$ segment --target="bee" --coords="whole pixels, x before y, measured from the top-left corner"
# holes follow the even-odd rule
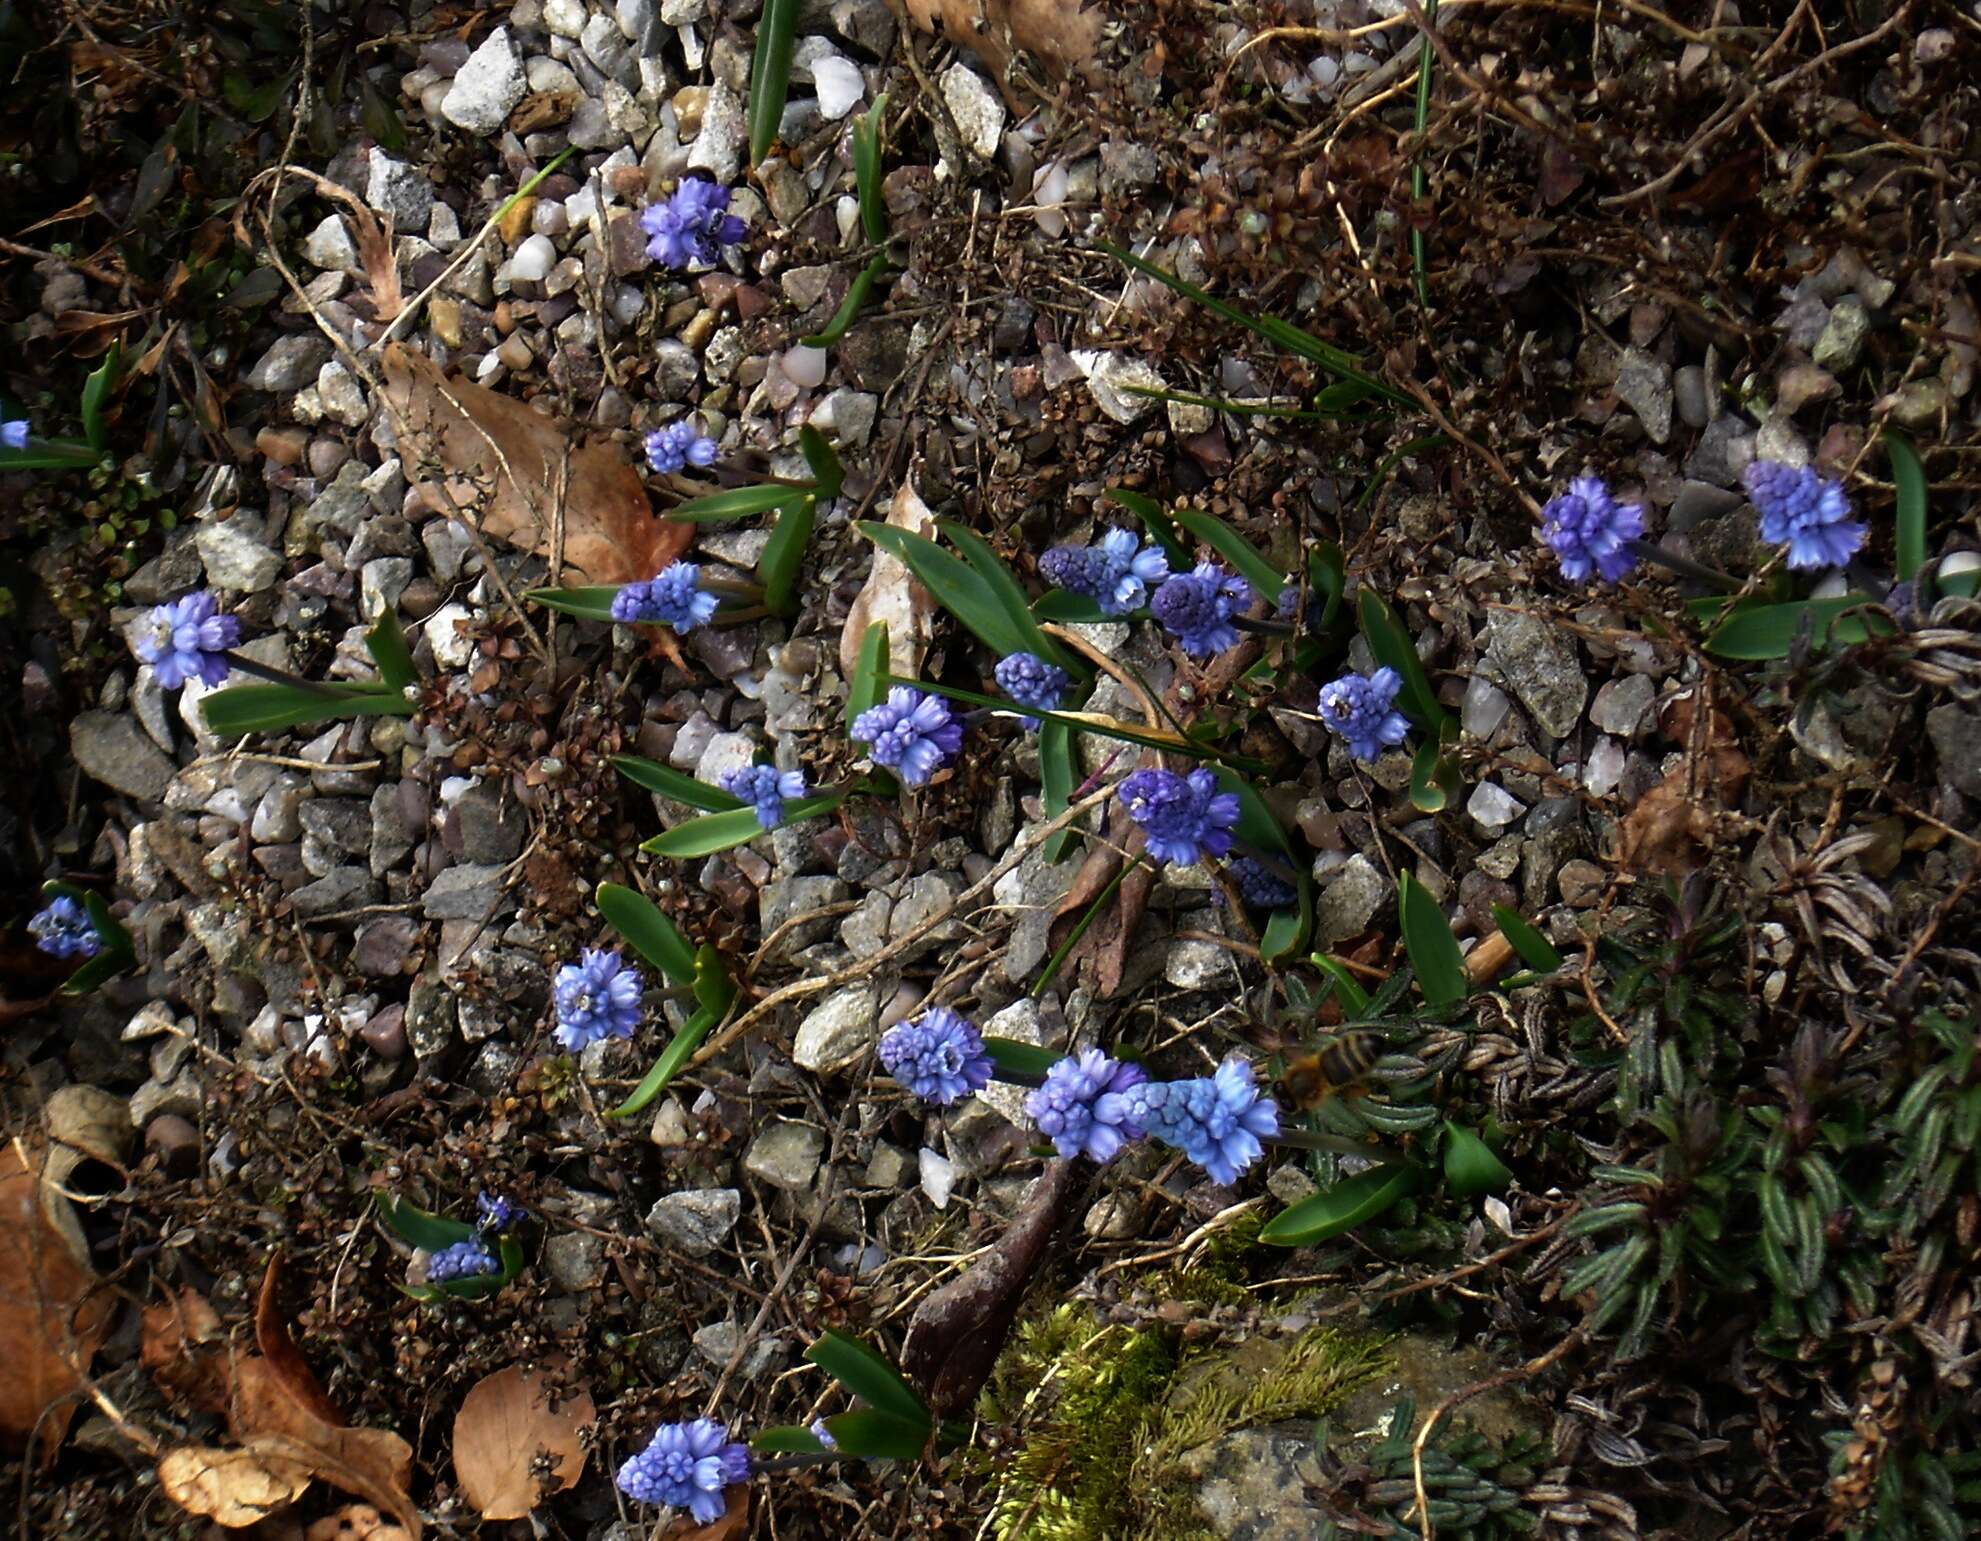
[[[1313,1052],[1288,1060],[1279,1085],[1294,1106],[1310,1112],[1332,1097],[1354,1092],[1369,1074],[1387,1047],[1384,1037],[1378,1032],[1356,1029],[1335,1035]]]

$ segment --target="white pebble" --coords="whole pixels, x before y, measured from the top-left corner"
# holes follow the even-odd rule
[[[1069,177],[1064,161],[1055,161],[1035,174],[1032,200],[1037,209],[1034,218],[1041,231],[1050,237],[1061,237],[1066,231],[1066,220],[1061,208],[1066,199]]]
[[[937,1210],[946,1209],[953,1189],[955,1173],[953,1163],[932,1149],[924,1147],[919,1150],[919,1173],[922,1190]]]
[[[548,275],[557,259],[556,249],[552,241],[542,234],[534,234],[519,244],[509,263],[509,273],[512,281],[540,282]]]
[[[865,84],[859,69],[849,60],[835,54],[817,59],[813,66],[819,113],[829,121],[836,121],[852,111],[864,98]]]
[[[816,388],[822,384],[826,375],[827,357],[826,351],[801,344],[786,350],[780,361],[781,370],[791,382],[803,388]]]

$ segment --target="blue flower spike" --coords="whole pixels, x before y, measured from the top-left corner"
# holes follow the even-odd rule
[[[852,726],[852,737],[868,744],[873,762],[897,771],[905,785],[922,786],[961,748],[963,730],[944,700],[909,687],[891,688],[886,700],[858,716]]]
[[[1618,582],[1634,568],[1638,559],[1628,544],[1644,535],[1643,509],[1639,503],[1618,503],[1603,480],[1591,474],[1573,479],[1567,491],[1550,500],[1543,508],[1542,540],[1556,553],[1562,578],[1574,582],[1586,581],[1593,573],[1606,582]]]
[[[85,959],[93,956],[101,949],[101,942],[84,906],[69,895],[57,895],[29,920],[27,929],[34,938],[37,950],[59,959]]]
[[[1409,734],[1409,720],[1392,707],[1403,681],[1395,670],[1383,666],[1367,676],[1346,674],[1320,689],[1317,708],[1325,725],[1344,740],[1352,756],[1369,762],[1378,758],[1386,748],[1402,745]]]
[[[720,1519],[726,1508],[725,1488],[748,1481],[752,1471],[748,1446],[730,1440],[724,1426],[706,1418],[660,1425],[645,1449],[623,1462],[614,1481],[621,1492],[638,1503],[687,1509],[698,1524],[709,1525]]]
[[[1145,1131],[1135,1120],[1127,1093],[1147,1082],[1148,1076],[1141,1066],[1116,1060],[1091,1047],[1057,1062],[1047,1072],[1044,1084],[1029,1094],[1025,1104],[1027,1115],[1052,1142],[1060,1157],[1070,1160],[1083,1155],[1100,1165],[1109,1162],[1127,1142],[1141,1138]]]
[[[807,790],[804,776],[799,771],[779,772],[773,766],[752,765],[732,769],[722,774],[718,782],[719,788],[753,806],[762,829],[773,830],[783,823],[785,802],[803,797]]]
[[[1795,467],[1779,461],[1760,460],[1749,464],[1742,477],[1748,496],[1760,516],[1759,529],[1763,540],[1788,546],[1787,565],[1794,570],[1843,567],[1867,542],[1868,525],[1850,518],[1851,506],[1840,480],[1823,477],[1810,467]]]
[[[677,560],[653,579],[624,584],[613,598],[611,609],[613,620],[623,623],[656,623],[668,625],[678,634],[686,634],[710,622],[719,607],[719,597],[701,587],[699,565]]]
[[[1121,781],[1116,792],[1129,816],[1144,831],[1146,851],[1155,863],[1193,864],[1206,854],[1221,858],[1232,848],[1241,805],[1236,794],[1220,792],[1213,772],[1200,768],[1183,775],[1156,768],[1135,771]]]
[[[477,1231],[485,1235],[500,1235],[506,1232],[523,1218],[523,1209],[505,1197],[482,1192],[477,1195]]]
[[[984,1088],[991,1078],[993,1066],[977,1028],[952,1010],[937,1006],[889,1030],[879,1042],[878,1055],[887,1073],[921,1100],[944,1108]]]
[[[22,450],[26,448],[31,432],[31,423],[25,419],[0,422],[0,444],[9,449]]]
[[[666,475],[677,473],[690,466],[703,470],[713,465],[718,457],[717,440],[702,433],[691,420],[683,419],[647,433],[642,444],[650,467],[656,474]]]
[[[721,259],[722,248],[742,241],[747,227],[739,217],[729,214],[730,190],[704,178],[690,178],[682,180],[667,200],[647,206],[640,215],[641,226],[648,235],[647,252],[651,259],[676,270],[684,270],[696,264],[712,265]]]
[[[1292,905],[1297,901],[1298,892],[1295,886],[1256,858],[1245,856],[1232,860],[1226,868],[1246,905],[1259,910],[1275,910]]]
[[[552,983],[558,1021],[554,1034],[560,1046],[575,1054],[601,1038],[630,1038],[641,1021],[644,980],[638,970],[626,964],[618,950],[585,949],[578,963],[561,966]]]
[[[458,1242],[433,1253],[428,1260],[426,1271],[427,1283],[434,1285],[493,1275],[500,1272],[500,1265],[485,1243],[478,1236]]]
[[[1158,1141],[1179,1150],[1221,1184],[1229,1185],[1263,1153],[1262,1140],[1279,1134],[1279,1116],[1276,1104],[1257,1089],[1249,1063],[1237,1058],[1224,1061],[1212,1077],[1148,1083],[1129,1089],[1125,1096],[1130,1116]]]
[[[1166,556],[1158,546],[1142,547],[1136,536],[1126,529],[1112,529],[1091,547],[1052,547],[1039,560],[1040,571],[1047,581],[1062,589],[1093,599],[1103,613],[1113,616],[1127,615],[1147,604],[1150,592],[1170,575]]]
[[[1253,591],[1247,581],[1212,562],[1200,562],[1190,573],[1171,576],[1158,588],[1150,602],[1151,614],[1191,657],[1205,660],[1237,644],[1241,636],[1230,620],[1250,605]]]
[[[1071,682],[1066,672],[1028,652],[1019,652],[1002,659],[995,667],[994,677],[1000,689],[1020,706],[1043,710],[1054,710]],[[1024,718],[1030,726],[1037,727],[1040,719],[1028,713]]]
[[[151,665],[161,689],[176,689],[193,677],[210,687],[221,685],[231,668],[226,652],[240,643],[241,629],[238,617],[220,614],[216,598],[207,590],[196,590],[152,609],[132,649],[140,661]]]

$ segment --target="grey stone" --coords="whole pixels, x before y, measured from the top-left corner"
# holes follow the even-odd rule
[[[1573,638],[1555,626],[1533,616],[1509,610],[1495,610],[1488,619],[1488,650],[1511,689],[1544,730],[1557,739],[1567,736],[1577,724],[1588,695],[1588,682],[1583,674]]]
[[[884,893],[875,891],[867,894],[858,908],[841,922],[839,930],[841,942],[855,958],[871,957],[886,945],[889,918],[894,902]]]
[[[484,1044],[470,1065],[465,1079],[470,1088],[488,1097],[510,1092],[522,1065],[522,1055],[508,1044],[499,1040],[492,1040]]]
[[[782,1120],[771,1123],[754,1138],[744,1157],[744,1170],[762,1182],[787,1191],[800,1192],[810,1189],[816,1177],[825,1142],[824,1132],[808,1124]]]
[[[603,102],[589,97],[580,100],[564,130],[570,143],[580,149],[598,150],[615,148],[626,142],[626,136],[609,121]],[[512,277],[528,276],[515,273],[512,267]]]
[[[1525,805],[1494,782],[1481,782],[1474,789],[1467,802],[1467,812],[1483,831],[1491,835],[1511,824],[1525,809]]]
[[[492,779],[478,782],[454,802],[449,816],[457,822],[462,859],[469,864],[504,865],[519,855],[527,832],[527,820],[521,808],[503,795],[503,782]]]
[[[196,528],[183,525],[166,537],[164,548],[159,555],[144,563],[124,584],[125,596],[130,603],[141,605],[159,605],[198,585],[202,570],[195,542]]]
[[[200,524],[194,539],[209,583],[217,588],[238,593],[260,592],[272,586],[284,567],[281,556],[266,545],[251,521],[239,517],[222,522]]]
[[[1674,370],[1672,378],[1673,396],[1679,418],[1689,427],[1702,430],[1709,423],[1711,405],[1704,368],[1698,365],[1687,365]]]
[[[1480,738],[1489,737],[1506,717],[1511,705],[1507,695],[1483,676],[1474,674],[1470,677],[1461,703],[1461,724],[1465,734]]]
[[[1936,752],[1940,776],[1956,790],[1970,796],[1981,797],[1981,713],[1950,702],[1931,709],[1927,714],[1927,732]]]
[[[325,217],[304,240],[303,251],[304,258],[317,268],[354,274],[360,270],[360,261],[355,245],[341,216],[332,214]]]
[[[1858,362],[1870,329],[1870,316],[1862,303],[1854,298],[1843,298],[1833,307],[1811,353],[1814,364],[1825,370],[1838,371],[1850,368]]]
[[[324,415],[342,426],[357,428],[363,426],[370,416],[370,403],[356,376],[340,360],[332,359],[323,366],[317,378],[316,389]]]
[[[622,33],[641,57],[656,53],[663,39],[661,27],[662,20],[655,0],[617,0],[615,11],[616,19]]]
[[[422,901],[424,912],[429,919],[441,920],[460,919],[482,920],[495,911],[509,907],[513,902],[500,886],[502,867],[494,865],[462,864],[450,867],[441,873],[427,889]]]
[[[876,58],[886,57],[892,49],[896,34],[896,20],[885,0],[830,0],[828,13],[834,30],[842,37]]]
[[[1685,475],[1715,486],[1726,487],[1732,486],[1738,471],[1734,463],[1736,444],[1754,431],[1752,425],[1745,418],[1729,413],[1715,418],[1702,434],[1698,444],[1685,461]]]
[[[1648,716],[1656,697],[1656,685],[1647,675],[1631,674],[1609,681],[1598,690],[1590,708],[1590,723],[1601,731],[1627,739],[1639,736],[1651,726]]]
[[[816,875],[791,878],[764,885],[759,894],[759,914],[762,933],[767,937],[790,920],[844,901],[850,897],[850,888],[836,877]],[[787,932],[781,945],[787,952],[795,952],[823,939],[831,933],[837,917],[829,915],[800,923]]]
[[[917,1162],[912,1154],[884,1140],[877,1140],[862,1179],[865,1187],[892,1190],[904,1187],[916,1172]]]
[[[543,1245],[542,1256],[545,1269],[558,1287],[569,1293],[582,1293],[594,1289],[603,1281],[605,1270],[605,1243],[603,1238],[584,1231],[565,1231],[548,1238]]]
[[[741,1191],[731,1188],[713,1188],[684,1191],[664,1196],[653,1205],[646,1218],[646,1226],[659,1240],[692,1255],[703,1256],[717,1249],[732,1231],[740,1214]]]
[[[582,35],[589,14],[583,0],[543,0],[543,25],[552,35],[577,41]]]
[[[301,801],[298,811],[299,824],[308,834],[336,850],[353,856],[366,854],[371,836],[370,810],[366,802],[353,798],[326,797]]]
[[[1703,521],[1726,513],[1740,506],[1745,497],[1740,492],[1697,479],[1688,479],[1683,482],[1670,510],[1670,527],[1673,532],[1680,533],[1693,529]]]
[[[1204,990],[1220,984],[1237,985],[1231,965],[1231,955],[1225,948],[1206,940],[1182,939],[1170,942],[1164,961],[1164,978],[1170,985],[1182,990]]]
[[[79,714],[70,724],[70,748],[77,765],[89,776],[117,791],[142,800],[153,801],[163,798],[174,772],[174,764],[144,733],[138,723],[128,714],[106,711],[90,711]]]
[[[696,1331],[691,1340],[696,1350],[711,1364],[725,1369],[735,1359],[745,1340],[742,1330],[733,1323],[725,1321],[711,1324]],[[781,1338],[773,1336],[755,1340],[744,1354],[739,1373],[744,1380],[755,1380],[786,1356],[788,1349]]]
[[[888,928],[890,942],[898,942],[952,906],[964,885],[946,874],[932,871],[916,876],[903,889],[893,906]],[[952,919],[935,926],[902,951],[903,959],[924,955],[960,935],[960,923]]]
[[[129,1114],[134,1127],[143,1127],[160,1115],[174,1115],[189,1119],[197,1118],[204,1101],[204,1093],[197,1075],[190,1066],[168,1079],[155,1077],[145,1082],[129,1099]]]
[[[320,493],[308,509],[307,522],[314,527],[334,531],[348,543],[370,511],[370,499],[364,485],[367,473],[366,467],[357,461],[349,461],[339,468],[331,484]]]
[[[1166,389],[1166,381],[1146,360],[1114,352],[1089,352],[1082,350],[1072,355],[1084,370],[1089,392],[1103,413],[1118,424],[1131,424],[1158,405],[1154,399],[1137,391],[1160,391]]]
[[[704,107],[702,125],[688,156],[688,169],[705,171],[718,182],[726,185],[734,180],[739,169],[746,138],[746,123],[743,106],[735,92],[719,79],[710,86]]]
[[[1670,439],[1674,406],[1674,391],[1671,368],[1640,349],[1630,348],[1622,356],[1615,384],[1616,394],[1636,415],[1653,441],[1661,446]]]
[[[639,86],[639,76],[633,49],[612,16],[596,12],[586,21],[581,37],[583,52],[602,74],[613,79],[630,90]]]
[[[459,69],[441,104],[441,113],[449,121],[470,134],[486,136],[497,134],[528,88],[523,63],[511,41],[506,27],[498,26]]]
[[[352,865],[335,868],[316,880],[298,889],[289,896],[291,905],[298,917],[313,918],[351,910],[378,901],[378,890],[367,869]]]
[[[246,374],[245,381],[253,389],[271,392],[294,391],[314,381],[323,365],[332,357],[332,346],[323,336],[313,332],[286,334],[269,347]]]
[[[1329,1492],[1331,1480],[1319,1457],[1311,1423],[1301,1422],[1240,1429],[1225,1433],[1209,1446],[1185,1454],[1182,1470],[1198,1480],[1195,1495],[1198,1508],[1216,1535],[1238,1541],[1307,1541],[1330,1530],[1335,1512],[1311,1496]]]
[[[396,613],[399,601],[414,574],[411,558],[392,556],[376,558],[364,564],[360,575],[360,593],[361,615],[366,622],[373,622],[385,613]]]
[[[369,838],[366,854],[372,875],[379,877],[392,870],[411,849],[414,842],[414,832],[408,828],[400,783],[385,783],[374,789],[370,803]]]
[[[384,915],[362,925],[355,936],[351,955],[352,967],[360,973],[373,978],[389,978],[399,976],[419,937],[419,924],[407,915]]]
[[[403,232],[423,230],[427,225],[433,201],[432,184],[420,166],[397,160],[374,146],[369,152],[366,202],[372,209],[390,218],[396,231]]]
[[[1389,902],[1394,888],[1392,880],[1359,852],[1331,873],[1315,905],[1315,935],[1322,945],[1329,946],[1362,933]]]
[[[946,70],[939,83],[942,94],[966,147],[981,159],[989,160],[998,151],[1007,114],[1003,101],[977,72],[958,62]]]
[[[407,1038],[416,1056],[424,1059],[440,1053],[452,1042],[456,1029],[456,1002],[454,993],[445,983],[437,971],[430,969],[415,980],[410,989],[406,1006],[405,1027]]]
[[[817,1073],[828,1073],[842,1068],[864,1054],[877,1035],[879,1007],[877,986],[869,980],[832,994],[804,1018],[796,1033],[792,1053],[793,1061],[802,1068]]]

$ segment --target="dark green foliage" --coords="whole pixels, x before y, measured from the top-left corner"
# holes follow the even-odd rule
[[[1422,1469],[1429,1516],[1442,1541],[1485,1541],[1534,1533],[1539,1521],[1523,1504],[1522,1492],[1534,1483],[1549,1454],[1545,1440],[1524,1432],[1498,1443],[1468,1429],[1440,1430],[1424,1448]],[[1355,1524],[1323,1523],[1318,1541],[1349,1541],[1353,1536],[1381,1535],[1414,1541],[1422,1533],[1415,1519],[1416,1493],[1413,1448],[1417,1425],[1415,1404],[1406,1396],[1390,1412],[1387,1435],[1358,1462],[1335,1461],[1338,1482],[1330,1501]]]

